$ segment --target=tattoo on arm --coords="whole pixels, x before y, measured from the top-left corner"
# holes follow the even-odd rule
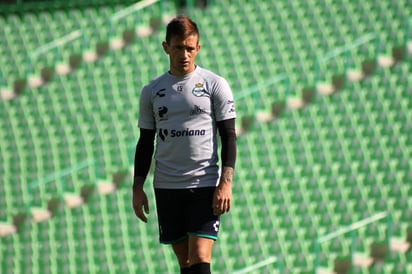
[[[231,167],[223,167],[222,170],[222,172],[220,180],[221,182],[230,183],[231,183],[233,179],[234,169]]]

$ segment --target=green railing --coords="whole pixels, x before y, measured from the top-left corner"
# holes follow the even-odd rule
[[[89,42],[81,30],[75,30],[60,37],[52,41],[37,48],[28,54],[26,61],[26,76],[34,72],[38,73],[42,69],[48,68],[54,71],[55,65],[59,62],[63,61],[67,63],[69,59],[70,54],[81,54],[88,44]]]
[[[244,98],[255,94],[259,94],[260,91],[276,84],[280,82],[285,82],[288,87],[289,85],[289,80],[287,76],[288,75],[283,74],[279,75],[278,75],[273,78],[268,79],[262,84],[253,86],[247,89],[235,94],[235,100],[240,100],[244,99]],[[287,92],[286,96],[286,98],[289,94]],[[290,92],[289,88],[288,92]]]
[[[409,53],[408,43],[412,43],[412,16],[408,18],[405,25],[405,49],[408,55],[408,56],[412,56],[412,54]]]
[[[6,1],[9,3],[0,3],[0,15],[3,14],[7,15],[12,13],[16,13],[21,14],[27,12],[35,12],[50,11],[71,9],[76,8],[78,9],[92,7],[111,6],[119,4],[130,4],[137,1],[135,0],[90,0],[86,1],[82,0],[72,0],[68,1],[62,0],[52,0],[54,1],[46,0],[17,0],[15,1]]]
[[[165,8],[164,7],[165,3],[161,0],[146,0],[135,3],[126,8],[119,11],[114,14],[108,19],[108,23],[109,33],[110,37],[115,37],[121,34],[122,30],[117,29],[120,27],[124,30],[125,27],[133,28],[139,25],[141,17],[136,14],[141,10],[148,7],[157,7],[157,17],[161,18]],[[131,23],[133,24],[127,27],[127,23]]]
[[[392,236],[392,218],[389,212],[382,212],[374,215],[370,217],[357,222],[350,225],[337,230],[328,234],[317,239],[314,246],[314,274],[317,274],[318,269],[320,266],[320,249],[322,244],[335,238],[339,237],[348,233],[350,233],[351,242],[350,247],[350,254],[351,262],[353,262],[353,258],[356,251],[357,230],[367,225],[380,220],[386,219],[387,230],[386,237],[386,243],[388,247]]]
[[[38,72],[39,68],[38,66],[42,66],[42,68],[49,66],[53,67],[60,61],[68,62],[68,59],[71,54],[81,54],[90,47],[95,47],[94,43],[99,41],[92,41],[90,37],[86,37],[82,29],[77,29],[63,36],[37,48],[28,54],[26,62],[26,76],[34,72]],[[139,17],[136,13],[147,7],[157,4],[159,5],[158,11],[160,17],[163,12],[164,1],[158,0],[144,0],[129,6],[115,13],[110,17],[106,18],[105,27],[108,31],[100,35],[109,42],[111,38],[115,37],[122,34],[120,29],[124,30],[126,24],[125,20],[131,21],[136,27],[139,22]]]
[[[278,273],[283,273],[283,266],[281,260],[274,256],[271,256],[266,259],[255,264],[251,265],[239,270],[232,272],[232,274],[237,274],[256,273],[260,273],[259,269],[269,266],[273,264],[277,265],[273,268],[277,268]],[[272,273],[272,272],[273,271],[269,272]]]
[[[69,61],[69,57],[74,54],[81,54],[90,47],[95,47],[94,43],[99,41],[92,41],[92,37],[87,37],[82,29],[78,29],[70,32],[33,50],[32,52],[28,53],[25,59],[25,76],[27,77],[32,73],[39,73],[39,69],[49,68],[53,71],[56,64],[62,61],[66,63]],[[110,17],[106,19],[105,27],[110,31],[104,32],[107,34],[105,38],[109,42],[111,38],[121,35],[127,23],[126,20],[133,23],[137,27],[140,17],[136,14],[143,9],[152,6],[152,7],[156,5],[159,19],[165,10],[166,0],[143,0],[131,5],[115,13]],[[5,78],[0,69],[0,88],[7,84]]]
[[[31,182],[27,186],[27,195],[25,205],[26,203],[26,212],[30,212],[30,209],[35,206],[33,199],[35,192],[39,191],[39,187],[52,183],[56,183],[55,187],[57,187],[57,198],[62,199],[64,194],[66,191],[66,178],[77,173],[82,170],[87,169],[92,169],[89,173],[91,176],[90,181],[92,184],[96,184],[99,177],[99,171],[98,166],[96,161],[92,159],[89,159],[72,166],[68,168],[57,172]]]
[[[6,83],[7,84],[5,80],[5,77],[1,68],[0,69],[0,89],[4,87],[5,87]]]
[[[252,115],[256,114],[256,111],[265,111],[270,113],[272,109],[272,104],[280,101],[285,102],[291,94],[290,82],[288,76],[284,74],[281,74],[265,80],[262,84],[258,84],[253,86],[249,88],[234,94],[235,102],[239,103],[237,107],[241,105],[246,107],[242,109],[242,115]]]
[[[25,59],[25,76],[27,77],[33,73],[39,73],[39,69],[48,69],[53,70],[54,66],[60,61],[67,62],[70,54],[80,54],[89,47],[93,46],[90,37],[86,37],[82,29],[77,29],[67,34],[37,48],[27,55]],[[149,7],[153,7],[157,8],[157,19],[161,19],[167,7],[166,3],[176,5],[184,3],[189,10],[196,6],[196,0],[173,1],[159,0],[142,0],[135,3],[117,12],[110,17],[106,19],[105,27],[107,30],[105,39],[109,40],[114,37],[123,34],[122,32],[128,23],[133,23],[135,28],[138,24],[141,17],[136,14],[143,9]],[[68,8],[73,7],[74,3],[71,4],[66,1],[55,1],[51,4],[46,1],[34,4],[30,1],[24,1],[20,0],[12,4],[3,4],[1,9],[9,9],[12,13],[14,8],[16,12],[25,9],[22,7],[33,5],[49,7],[53,10],[53,5],[57,8],[63,6]],[[6,84],[5,76],[0,69],[0,88]],[[109,4],[116,1],[110,0],[101,1],[100,5]],[[100,1],[92,1],[97,7]],[[81,1],[76,1],[77,4],[86,4]],[[213,2],[210,0],[209,5]]]
[[[379,39],[377,35],[373,33],[369,33],[359,38],[352,42],[337,48],[327,53],[322,57],[317,60],[315,64],[315,82],[316,84],[326,79],[321,79],[322,75],[322,68],[326,63],[339,57],[343,57],[343,59],[340,63],[340,69],[342,69],[341,73],[347,74],[351,64],[351,55],[352,51],[367,43],[373,43],[374,53],[372,57],[376,60],[379,54],[380,48],[380,43]],[[337,73],[338,71],[332,70],[333,73]]]

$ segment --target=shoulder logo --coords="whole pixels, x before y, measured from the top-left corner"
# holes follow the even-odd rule
[[[193,89],[192,92],[193,95],[197,97],[210,97],[210,95],[208,91],[204,88],[204,84],[202,83],[197,83]]]
[[[156,92],[156,96],[160,97],[164,97],[165,95],[165,93],[163,93],[167,90],[164,88],[162,89],[161,89]]]
[[[229,100],[228,99],[227,104],[231,106],[228,112],[230,113],[234,113],[236,112],[235,109],[234,102],[233,100]]]

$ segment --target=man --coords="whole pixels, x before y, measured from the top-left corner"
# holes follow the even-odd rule
[[[148,200],[142,186],[149,171],[156,138],[154,185],[159,226],[160,243],[171,244],[180,266],[180,273],[210,273],[213,242],[217,239],[220,222],[220,215],[230,211],[232,195],[232,179],[235,165],[236,155],[235,111],[233,97],[230,87],[225,79],[195,64],[196,57],[201,47],[199,43],[199,33],[196,23],[186,16],[178,16],[167,25],[166,38],[162,45],[165,52],[169,57],[169,71],[154,80],[143,88],[140,99],[139,120],[140,136],[136,147],[133,192],[133,206],[136,216],[144,222],[148,222],[146,216],[149,212]],[[221,142],[221,157],[222,169],[218,166],[218,130]]]

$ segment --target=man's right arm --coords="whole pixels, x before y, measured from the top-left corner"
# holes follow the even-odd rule
[[[155,130],[140,129],[140,135],[139,140],[136,147],[134,169],[133,195],[132,204],[135,213],[138,218],[144,222],[147,222],[147,218],[145,214],[149,214],[149,205],[147,197],[143,189],[143,185],[150,168],[154,147]]]
[[[154,148],[155,130],[148,129],[144,129],[140,128],[140,136],[138,142],[136,146],[134,166],[134,174],[133,191],[143,186],[144,182],[149,171],[152,159],[153,151],[154,153]]]

